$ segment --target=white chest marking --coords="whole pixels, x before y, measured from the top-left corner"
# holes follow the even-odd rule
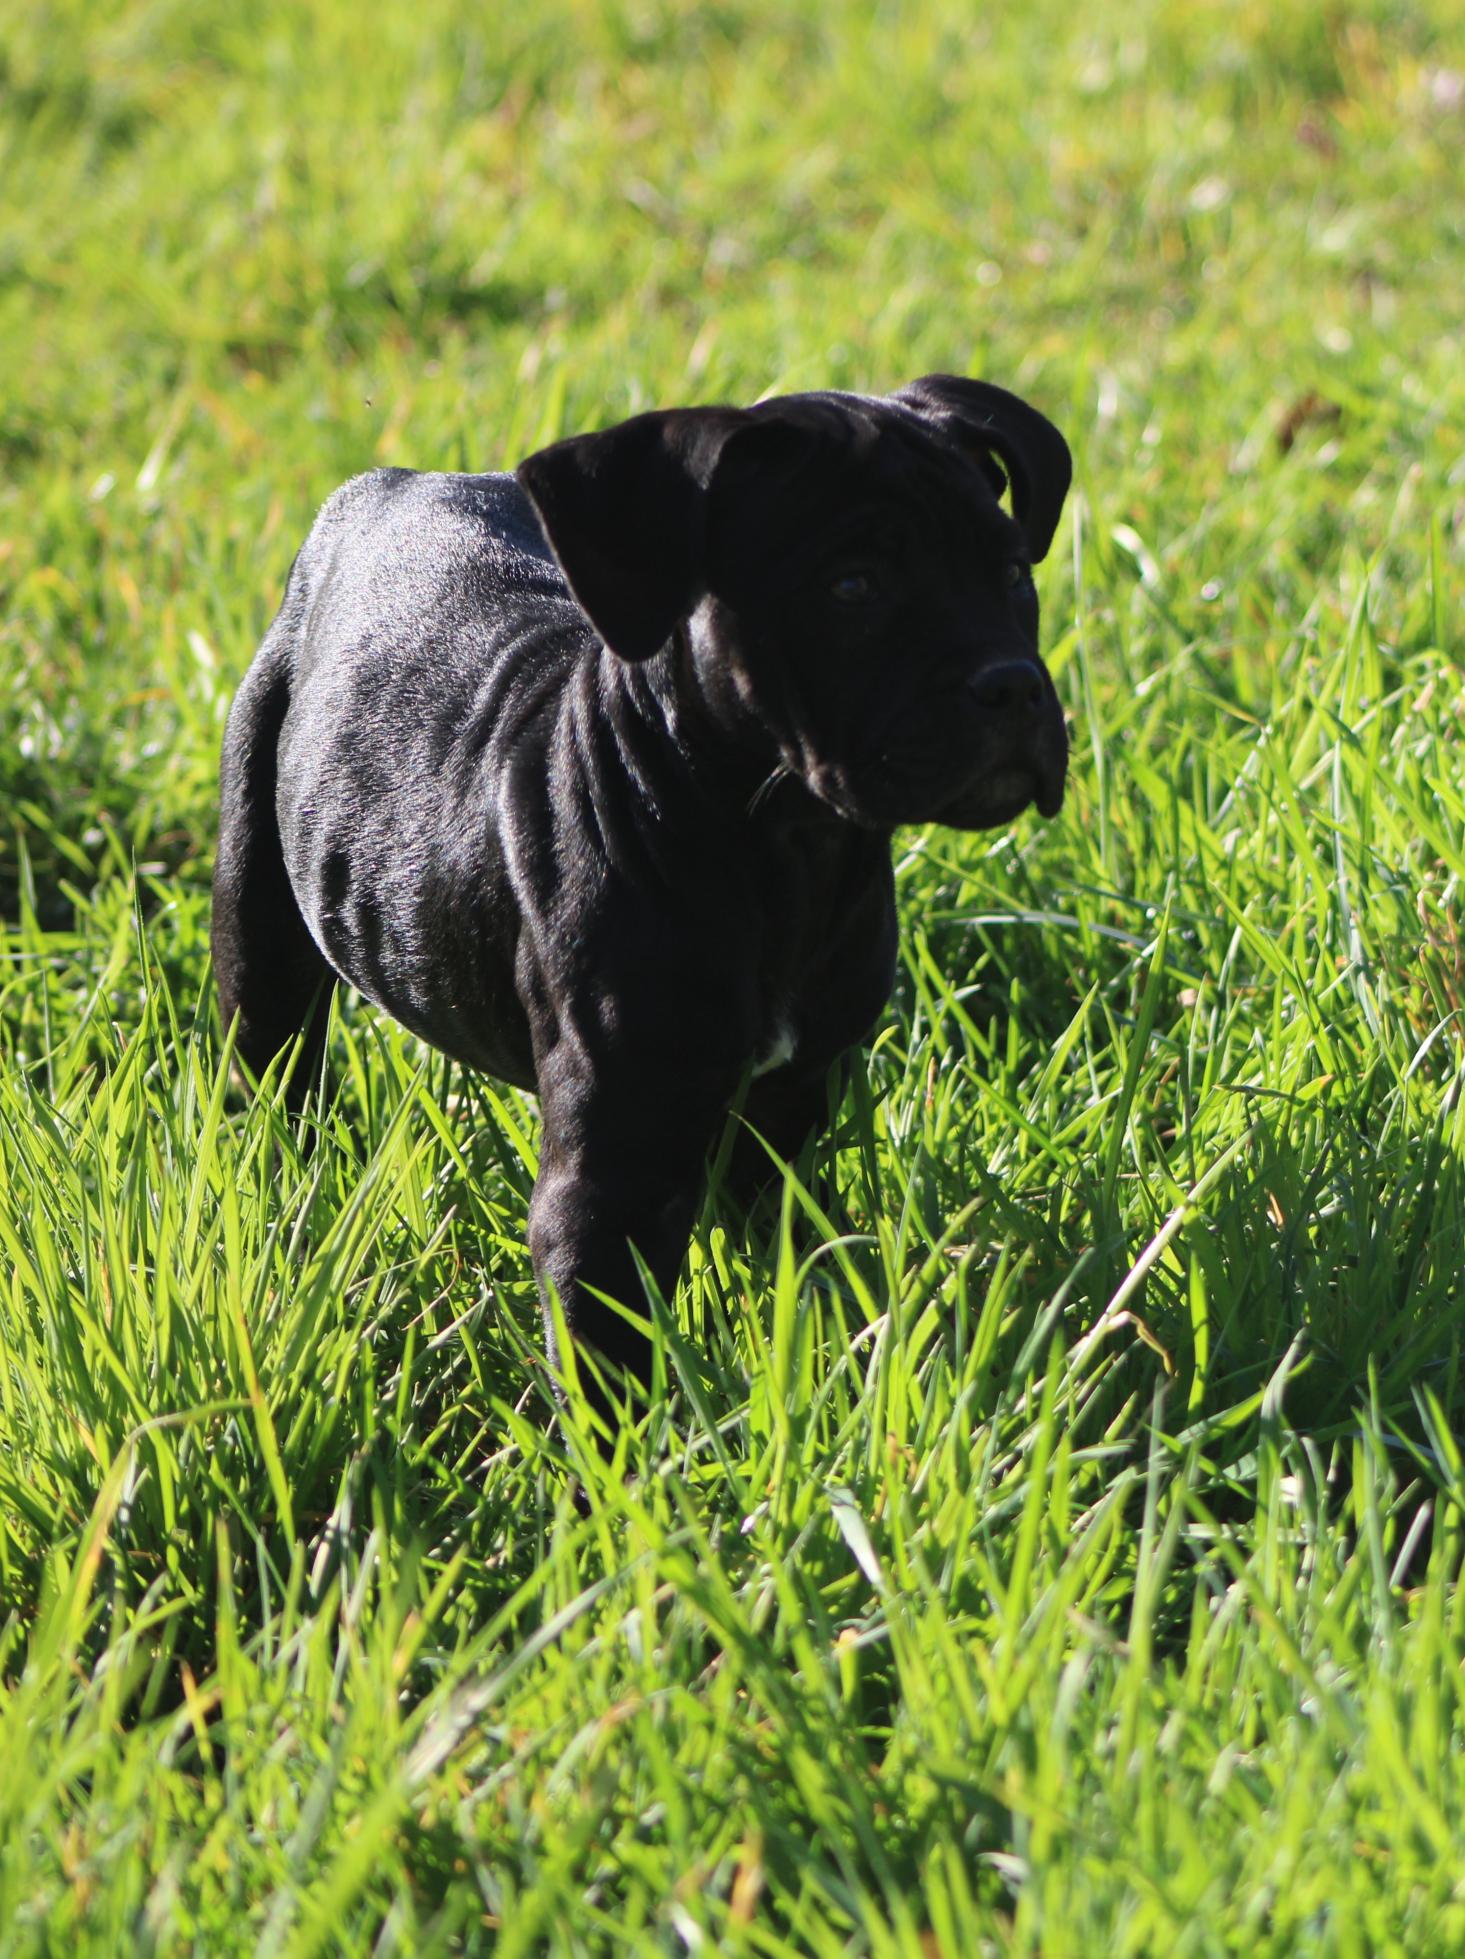
[[[794,1056],[796,1045],[794,1031],[787,1021],[781,1020],[776,1023],[773,1039],[767,1050],[754,1061],[752,1072],[755,1079],[786,1063]]]

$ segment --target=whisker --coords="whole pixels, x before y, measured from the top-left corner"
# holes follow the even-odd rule
[[[786,763],[780,762],[756,788],[747,806],[746,814],[751,817],[765,801],[782,780],[790,776],[792,772]]]

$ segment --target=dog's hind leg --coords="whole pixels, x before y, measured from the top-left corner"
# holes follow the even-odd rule
[[[334,975],[309,934],[287,874],[276,813],[277,746],[289,702],[289,667],[277,624],[248,672],[231,709],[224,740],[221,773],[221,828],[213,883],[212,954],[222,1019],[226,1030],[237,1013],[236,1052],[248,1073],[257,1078],[273,1059],[303,1034],[304,1043],[286,1092],[289,1105],[299,1108],[318,1079]]]

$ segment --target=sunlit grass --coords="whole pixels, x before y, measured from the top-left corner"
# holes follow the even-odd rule
[[[1465,1945],[1461,1414],[1465,1247],[1460,610],[1460,48],[1443,5],[1030,8],[554,5],[528,9],[35,7],[4,29],[0,159],[0,1761],[0,1950],[971,1955],[1450,1952]],[[318,500],[373,461],[493,468],[551,437],[651,405],[829,383],[875,388],[955,367],[1022,389],[1064,425],[1078,458],[1076,496],[1040,583],[1051,663],[1075,727],[1070,797],[1054,824],[897,840],[904,955],[896,996],[826,1142],[746,1230],[709,1198],[677,1298],[654,1314],[665,1395],[606,1461],[581,1406],[555,1420],[523,1232],[538,1132],[531,1101],[455,1070],[350,1000],[332,1033],[335,1091],[300,1120],[231,1086],[207,974],[207,893],[221,718]]]

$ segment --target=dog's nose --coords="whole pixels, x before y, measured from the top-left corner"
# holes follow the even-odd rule
[[[977,675],[970,684],[973,698],[980,707],[992,714],[1033,715],[1041,708],[1044,698],[1043,674],[1037,665],[1027,660],[1014,660],[1004,662]]]

